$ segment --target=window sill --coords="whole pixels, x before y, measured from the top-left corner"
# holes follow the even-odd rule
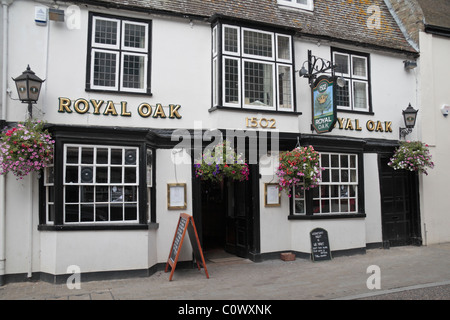
[[[371,111],[361,111],[349,110],[337,109],[337,112],[340,113],[349,113],[353,114],[370,115],[375,115],[375,113]]]
[[[247,108],[236,107],[232,107],[214,106],[216,107],[212,107],[207,111],[212,112],[219,110],[228,111],[233,111],[250,113],[254,112],[256,113],[260,113],[284,115],[302,115],[302,112],[290,111],[286,111],[270,110]]]
[[[122,96],[125,95],[145,96],[152,97],[153,94],[150,92],[134,92],[126,91],[112,90],[92,89],[86,87],[85,90],[87,92],[91,92],[107,94],[117,94]]]
[[[307,215],[290,215],[288,216],[288,220],[310,220],[329,219],[338,219],[359,218],[365,218],[367,214],[363,213],[356,213],[354,214],[327,214]]]
[[[101,230],[155,230],[159,228],[159,223],[150,223],[148,224],[89,224],[67,225],[46,225],[44,224],[38,225],[38,231],[77,231],[88,230],[92,231]]]

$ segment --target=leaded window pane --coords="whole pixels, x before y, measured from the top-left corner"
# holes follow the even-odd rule
[[[118,33],[118,21],[114,20],[101,19],[97,18],[95,21],[95,28],[94,35],[95,43],[100,44],[113,45],[117,45]]]
[[[112,52],[98,51],[94,51],[94,77],[93,82],[95,86],[110,87],[116,87],[117,66],[117,62],[118,57],[116,53]]]
[[[144,49],[146,46],[146,41],[147,29],[145,25],[142,25],[130,23],[124,23],[124,46],[126,47],[139,48]]]
[[[247,61],[246,60],[244,70],[245,92],[245,104],[249,105],[260,106],[273,106],[274,89],[273,86],[273,65],[269,64]]]
[[[269,33],[265,33],[248,30],[244,30],[243,34],[244,36],[243,43],[244,49],[244,53],[246,54],[264,57],[273,57],[273,49],[272,42],[273,36]]]
[[[123,79],[122,86],[125,88],[143,89],[145,87],[144,82],[145,84],[145,56],[140,55],[123,54]]]

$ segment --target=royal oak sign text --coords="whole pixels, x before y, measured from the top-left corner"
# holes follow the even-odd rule
[[[75,112],[81,114],[91,113],[95,115],[132,117],[132,113],[126,101],[121,101],[118,107],[112,100],[100,100],[92,99],[88,100],[83,98],[80,98],[74,101],[68,98],[60,97],[59,100],[59,105],[58,112],[63,113],[71,113]],[[136,111],[141,117],[146,118],[150,117],[155,118],[160,118],[181,119],[181,116],[179,112],[181,107],[180,105],[171,104],[165,108],[160,104],[153,106],[145,102],[138,105]]]

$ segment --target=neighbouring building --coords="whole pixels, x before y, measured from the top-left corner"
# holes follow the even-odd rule
[[[423,88],[432,72],[419,78],[418,69],[405,69],[405,62],[433,65],[436,54],[444,58],[443,50],[423,53],[404,29],[389,1],[262,0],[232,1],[219,0],[161,1],[40,1],[2,0],[1,123],[8,128],[27,118],[27,107],[19,101],[13,80],[29,66],[43,82],[38,102],[32,106],[33,118],[44,120],[55,141],[54,165],[18,181],[11,173],[0,177],[0,281],[19,281],[32,278],[55,282],[66,281],[69,266],[78,266],[85,279],[151,275],[166,264],[180,213],[192,214],[205,255],[215,247],[256,262],[277,257],[284,251],[294,252],[298,257],[311,258],[310,232],[316,228],[327,229],[332,256],[365,253],[366,249],[396,245],[433,243],[448,239],[448,234],[439,226],[444,204],[431,198],[444,192],[445,169],[423,177],[411,172],[393,170],[387,164],[399,142],[399,128],[404,127],[402,113],[410,104],[419,111],[416,126],[407,139],[429,141],[438,162],[446,158],[444,129],[446,118],[438,117],[438,105],[449,101],[427,102],[441,97]],[[275,203],[267,203],[267,188],[277,182],[278,151],[292,150],[297,146],[312,146],[321,154],[322,178],[319,187],[307,191],[295,190],[290,198],[282,191]],[[195,159],[214,137],[223,137],[241,146],[249,165],[249,181],[210,184],[195,177]],[[337,76],[341,86],[334,86],[337,111],[334,128],[326,133],[312,127],[312,88],[304,70]],[[448,46],[447,42],[426,29],[419,34],[428,47]],[[189,242],[184,242],[179,261],[190,262],[193,257]],[[445,74],[444,68],[434,83],[435,90]]]
[[[422,237],[425,244],[441,243],[450,241],[450,235],[449,231],[450,219],[445,201],[440,200],[446,198],[446,182],[449,174],[446,167],[450,154],[448,114],[450,107],[450,94],[444,84],[450,71],[450,65],[448,61],[450,50],[450,2],[443,0],[432,1],[428,0],[399,1],[394,0],[386,1],[404,33],[412,45],[420,51],[417,70],[414,72],[417,79],[418,87],[417,93],[421,124],[421,129],[419,133],[419,138],[430,145],[430,150],[437,165],[434,169],[430,171],[428,176],[421,177],[420,190]]]

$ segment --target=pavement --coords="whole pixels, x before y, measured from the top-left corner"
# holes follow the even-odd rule
[[[173,277],[169,282],[170,272],[159,271],[148,277],[100,281],[83,282],[82,275],[79,288],[69,289],[66,284],[51,284],[43,281],[8,283],[0,288],[0,300],[159,300],[173,300],[187,309],[177,311],[189,313],[188,304],[206,300],[220,302],[223,306],[226,300],[235,301],[240,300],[254,303],[272,301],[323,300],[369,300],[384,299],[417,300],[450,300],[450,242],[437,245],[393,247],[386,249],[368,249],[365,254],[335,257],[331,260],[316,262],[298,258],[293,261],[284,261],[280,259],[268,260],[257,263],[233,256],[212,257],[205,254],[208,279],[204,269],[175,269]]]

